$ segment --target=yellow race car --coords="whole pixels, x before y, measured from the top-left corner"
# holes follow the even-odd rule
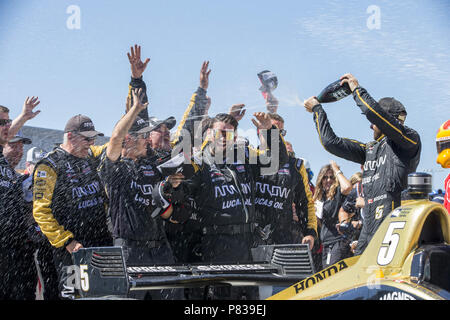
[[[391,300],[450,299],[450,217],[445,207],[440,204],[426,200],[411,200],[393,211],[387,216],[372,239],[362,255],[345,259],[298,282],[286,289],[272,296],[268,300],[294,300],[307,299],[345,300],[362,299]]]

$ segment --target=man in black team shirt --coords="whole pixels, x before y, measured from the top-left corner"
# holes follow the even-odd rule
[[[231,114],[218,114],[210,122],[208,132],[208,139],[209,143],[202,152],[203,160],[200,166],[195,168],[196,172],[192,178],[183,182],[181,186],[196,202],[200,225],[203,235],[200,245],[201,258],[203,263],[246,263],[252,261],[250,250],[253,244],[257,219],[254,202],[255,177],[259,175],[265,166],[277,170],[280,164],[287,162],[287,151],[276,127],[272,125],[267,115],[263,113],[255,113],[253,122],[258,129],[267,131],[268,148],[264,150],[251,149],[247,146],[236,144],[236,137],[238,122]],[[254,300],[257,296],[257,289],[245,287],[216,287],[214,291],[214,298],[221,299],[240,299],[244,297]],[[164,200],[154,197],[157,203],[166,203],[163,207],[171,212],[172,208],[168,207],[168,202],[175,189],[165,188],[166,183],[161,183],[160,194]],[[271,150],[272,143],[271,135],[277,135],[274,143],[279,143]],[[261,161],[262,154],[270,157],[270,161]]]
[[[9,118],[9,108],[0,105],[0,227],[0,274],[1,278],[0,285],[0,300],[34,300],[35,296],[36,274],[34,269],[33,252],[28,232],[30,224],[28,211],[26,212],[20,175],[13,170],[15,165],[6,160],[3,147],[16,135],[25,122],[35,117],[40,111],[33,112],[33,109],[40,103],[37,97],[26,98],[22,111],[18,117],[12,121]]]
[[[316,125],[320,140],[325,149],[336,156],[364,165],[362,184],[365,196],[364,221],[355,254],[361,254],[364,250],[386,215],[401,204],[401,191],[407,187],[407,178],[408,174],[415,171],[420,160],[421,144],[419,134],[414,130],[404,125],[406,111],[403,105],[397,100],[393,98],[383,98],[378,102],[374,100],[364,88],[360,87],[356,78],[350,74],[345,74],[341,79],[341,85],[348,84],[352,92],[355,102],[371,123],[371,128],[374,132],[374,141],[365,144],[355,140],[337,137],[334,133],[329,123],[325,112],[316,97],[312,97],[305,101],[304,105],[307,111],[314,113],[314,121]]]
[[[133,97],[133,104],[127,113],[117,124],[114,129],[104,156],[99,167],[100,177],[105,186],[109,200],[109,214],[112,224],[114,244],[123,248],[127,264],[137,265],[170,264],[174,263],[173,255],[164,231],[161,218],[166,219],[170,216],[165,211],[161,212],[159,217],[152,218],[152,213],[156,207],[152,204],[152,191],[155,184],[163,179],[156,167],[157,156],[147,157],[147,140],[149,133],[152,129],[146,121],[138,117],[139,113],[147,107],[148,103],[141,103],[142,89],[132,91]],[[157,291],[150,291],[146,298],[161,299],[174,298],[170,290]],[[141,292],[132,297],[139,298],[144,298],[145,292]]]
[[[55,266],[59,274],[60,298],[75,298],[76,294],[73,274],[74,272],[71,254],[84,247],[109,246],[113,243],[107,227],[105,207],[105,194],[96,170],[98,161],[96,157],[102,152],[105,146],[93,146],[96,137],[103,134],[95,130],[92,120],[85,115],[76,115],[69,120],[65,127],[64,140],[62,145],[56,148],[37,163],[33,175],[33,217],[52,246]]]

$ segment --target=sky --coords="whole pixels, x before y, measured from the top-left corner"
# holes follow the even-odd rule
[[[69,118],[79,113],[89,115],[98,130],[110,136],[114,125],[123,113],[130,77],[130,68],[126,54],[134,43],[142,45],[142,57],[152,59],[144,75],[150,98],[149,113],[159,118],[174,116],[179,120],[198,86],[200,67],[204,60],[210,60],[211,73],[208,94],[212,99],[211,115],[227,111],[232,104],[244,103],[248,110],[240,125],[241,133],[250,135],[254,128],[250,119],[253,112],[266,110],[256,73],[269,69],[277,75],[279,84],[274,94],[280,102],[278,113],[285,119],[286,139],[292,143],[297,156],[307,159],[316,176],[323,165],[334,159],[347,177],[360,170],[358,165],[333,156],[321,147],[311,113],[305,111],[301,101],[319,93],[324,87],[346,73],[351,72],[376,100],[385,97],[394,97],[404,104],[408,113],[406,125],[418,131],[422,142],[421,160],[417,171],[433,173],[433,188],[441,188],[449,171],[441,168],[436,162],[435,136],[440,125],[450,117],[450,2],[445,0],[423,1],[293,1],[218,1],[196,0],[186,1],[26,0],[0,0],[0,103],[10,108],[12,118],[18,116],[26,96],[39,96],[41,113],[26,125],[62,130]],[[336,135],[366,142],[371,141],[373,136],[370,124],[350,96],[335,103],[323,104]]]

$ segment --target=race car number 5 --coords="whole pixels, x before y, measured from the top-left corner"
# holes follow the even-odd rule
[[[87,271],[88,270],[88,266],[86,265],[80,265],[80,273],[81,285],[81,289],[86,292],[89,291],[89,277]]]
[[[390,263],[393,259],[401,236],[397,233],[393,233],[395,229],[403,229],[406,223],[405,221],[398,221],[396,222],[391,222],[388,227],[387,231],[382,242],[382,246],[380,247],[377,259],[377,263],[380,265],[386,265]]]

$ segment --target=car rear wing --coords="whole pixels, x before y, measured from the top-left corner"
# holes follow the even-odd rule
[[[261,286],[266,285],[287,286],[306,278],[315,273],[312,257],[308,245],[304,244],[291,244],[287,245],[265,245],[252,249],[253,262],[246,264],[185,264],[163,265],[126,265],[123,253],[122,247],[97,247],[80,249],[72,255],[75,268],[78,272],[75,273],[75,287],[82,298],[107,297],[127,297],[130,291],[141,290],[157,290],[173,288],[186,288],[201,287],[213,285],[250,286]]]

